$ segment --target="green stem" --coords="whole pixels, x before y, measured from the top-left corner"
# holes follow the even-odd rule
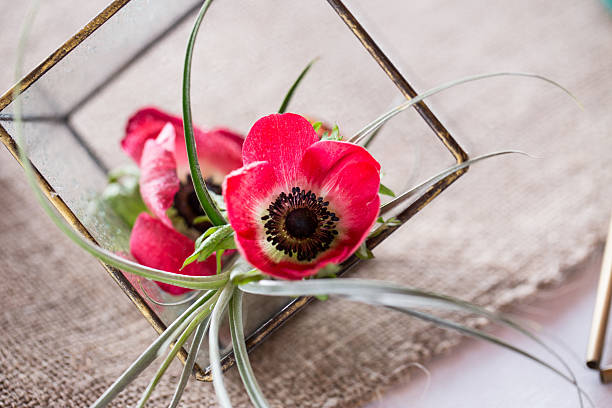
[[[315,62],[316,62],[317,58],[316,58],[311,61],[308,64],[303,70],[293,84],[287,93],[281,105],[278,110],[279,114],[285,113],[288,106],[292,98],[295,91],[307,73]]]
[[[224,384],[223,377],[223,373],[220,361],[221,360],[219,346],[219,330],[222,316],[234,292],[234,286],[230,280],[223,289],[219,299],[212,313],[209,334],[209,356],[214,388],[220,406],[224,408],[231,408],[231,402]]]
[[[381,126],[387,121],[404,110],[430,96],[457,85],[489,78],[501,76],[515,76],[533,78],[547,82],[562,90],[576,101],[576,102],[582,109],[582,106],[575,96],[567,89],[558,83],[552,80],[537,74],[514,72],[497,72],[470,76],[448,82],[422,93],[390,110],[371,122],[354,135],[348,142],[358,143]]]
[[[14,97],[14,106],[16,122],[16,135],[19,157],[24,169],[26,178],[42,208],[61,231],[65,234],[75,243],[87,252],[108,264],[125,271],[150,279],[165,283],[192,289],[215,289],[223,286],[227,280],[229,274],[223,274],[212,276],[187,276],[144,266],[120,257],[113,253],[104,249],[83,237],[56,214],[55,210],[44,195],[39,185],[32,165],[27,156],[23,134],[22,109],[22,98],[16,93]],[[19,77],[22,57],[20,51],[16,68],[17,77]],[[27,37],[26,29],[20,39],[20,49],[22,49]]]
[[[378,127],[375,131],[371,133],[367,139],[363,144],[363,147],[367,149],[368,149],[370,145],[374,140],[381,130],[384,125],[383,123],[382,125]]]
[[[199,11],[197,18],[190,35],[185,56],[183,76],[182,99],[182,104],[184,132],[191,176],[195,191],[200,204],[213,225],[217,226],[227,224],[227,222],[209,193],[202,175],[198,160],[191,109],[190,93],[191,71],[193,53],[197,35],[203,19],[213,0],[206,0]]]
[[[183,346],[191,334],[211,312],[219,297],[221,291],[217,291],[213,296],[194,312],[195,316],[189,323],[180,336],[164,360],[153,378],[144,392],[137,406],[138,408],[142,408],[159,382],[176,355]]]
[[[233,348],[237,366],[243,383],[253,405],[257,408],[267,408],[268,404],[258,384],[250,363],[246,346],[243,326],[242,307],[242,291],[236,290],[229,304],[229,319]]]
[[[376,305],[380,305],[396,309],[406,310],[416,315],[415,308],[439,308],[478,314],[488,318],[492,321],[512,328],[520,332],[533,340],[543,347],[562,363],[569,373],[569,377],[544,361],[543,365],[574,385],[579,392],[583,394],[571,369],[558,353],[548,346],[534,334],[517,323],[502,315],[487,310],[469,302],[436,293],[408,287],[403,287],[391,282],[357,279],[322,279],[318,280],[298,281],[287,282],[266,280],[239,285],[239,289],[248,293],[277,296],[338,295],[356,301]],[[542,361],[533,356],[527,356],[537,362]],[[521,350],[521,354],[528,355],[526,351]]]
[[[176,319],[138,358],[89,408],[100,408],[104,407],[109,403],[144,370],[162,353],[166,344],[176,338],[180,332],[184,322],[189,321],[197,309],[214,295],[213,291],[209,291],[200,298]]]
[[[188,356],[185,362],[181,375],[171,402],[168,408],[176,408],[179,403],[193,368],[204,338],[209,327],[209,319],[205,323],[201,323],[198,327],[189,350]]]

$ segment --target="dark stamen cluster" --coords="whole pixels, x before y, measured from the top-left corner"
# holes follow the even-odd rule
[[[294,186],[289,194],[283,192],[268,206],[267,214],[260,218],[266,222],[264,226],[267,240],[278,250],[289,256],[296,256],[299,261],[309,261],[315,259],[318,254],[330,248],[331,244],[338,233],[336,229],[336,224],[340,219],[328,209],[329,203],[310,191],[306,191]]]
[[[180,183],[179,191],[177,193],[174,198],[174,206],[177,210],[180,216],[184,218],[188,226],[202,232],[206,231],[212,225],[206,222],[194,224],[194,221],[197,217],[206,215],[201,207],[193,186],[193,184],[190,176],[188,176],[186,181]],[[208,189],[217,194],[221,194],[221,187],[213,182],[210,178],[204,181]]]

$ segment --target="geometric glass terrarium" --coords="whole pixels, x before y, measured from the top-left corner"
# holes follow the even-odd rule
[[[27,151],[41,186],[53,204],[71,226],[106,249],[119,253],[129,253],[129,227],[98,198],[107,184],[107,170],[130,160],[118,149],[126,119],[141,106],[157,105],[174,114],[180,113],[180,79],[188,31],[201,2],[197,0],[116,0],[0,98],[0,139],[17,159],[18,155],[15,142],[14,95],[21,97]],[[194,58],[192,99],[195,124],[208,127],[227,126],[245,133],[256,118],[275,111],[293,78],[310,59],[320,57],[316,70],[312,70],[293,102],[292,110],[326,121],[338,120],[342,131],[351,134],[397,99],[413,97],[417,94],[340,0],[327,0],[304,5],[293,2],[272,2],[268,4],[221,3],[212,7],[200,34]],[[245,298],[245,331],[249,350],[256,346],[290,317],[310,302],[310,297],[296,298],[259,297],[250,295]],[[168,306],[169,298],[152,283],[104,265],[109,274],[159,333],[188,306]],[[427,124],[458,163],[466,160],[468,156],[424,103],[414,105],[420,116],[402,115],[381,131],[405,134],[406,128],[425,130]],[[447,177],[396,211],[396,217],[403,223],[424,207],[463,173],[465,169]],[[404,189],[410,165],[388,149],[374,150],[381,163],[394,162],[385,172],[395,190]],[[199,380],[210,380],[206,347],[202,348],[194,373]],[[221,329],[221,348],[225,350],[223,368],[233,365],[229,332],[227,327]],[[444,150],[432,136],[417,142],[441,157]],[[392,226],[366,243],[372,249],[399,227]],[[303,36],[284,35],[288,25],[279,23],[287,20]],[[359,262],[353,255],[342,266],[344,271]],[[358,74],[343,76],[343,70],[359,67]],[[183,360],[186,354],[183,349],[178,355]]]

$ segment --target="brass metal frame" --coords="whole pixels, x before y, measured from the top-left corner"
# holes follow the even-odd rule
[[[612,297],[612,215],[611,217],[608,236],[601,267],[600,276],[594,309],[593,317],[588,346],[587,353],[586,363],[588,367],[599,371],[602,384],[612,382],[612,367],[602,367],[601,364],[604,348]]]
[[[107,21],[131,0],[115,0],[97,16],[0,98],[0,111],[9,105],[17,95],[25,91],[37,80]],[[363,27],[340,0],[326,0],[407,99],[415,97],[417,93],[410,85]],[[312,301],[313,297],[301,297],[296,299],[279,312],[248,338],[246,342],[248,350],[252,350],[290,318]],[[417,111],[453,156],[458,163],[468,160],[467,154],[422,100],[414,106]],[[159,333],[166,329],[165,325],[120,271],[108,265],[102,265],[155,329]],[[402,225],[418,212],[467,171],[466,168],[447,177],[434,185],[397,215]],[[35,168],[35,173],[40,186],[49,200],[70,225],[94,243],[95,240],[62,199],[54,192],[53,188]],[[17,143],[0,124],[0,140],[19,162]],[[387,228],[381,235],[367,241],[368,247],[372,249],[394,232],[399,226]],[[212,381],[209,368],[205,371],[196,365],[194,370],[197,380]],[[353,256],[342,264],[342,274],[358,263],[358,258]],[[222,364],[223,370],[231,367],[235,362],[233,352],[223,358]],[[181,361],[185,361],[186,353],[183,348],[178,354]]]

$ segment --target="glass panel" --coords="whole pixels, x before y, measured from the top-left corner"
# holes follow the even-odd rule
[[[96,199],[106,184],[104,169],[131,162],[118,146],[128,117],[141,107],[154,105],[174,114],[180,114],[182,65],[188,35],[195,16],[193,12],[181,23],[176,22],[199,1],[133,0],[25,92],[25,112],[29,116],[58,116],[59,120],[27,122],[26,128],[31,157],[38,168],[96,239],[113,251],[128,253],[129,228]],[[264,4],[260,2],[220,2],[212,7],[203,25],[194,59],[192,93],[195,122],[204,128],[224,126],[245,134],[256,119],[276,111],[290,85],[310,60],[319,58],[295,95],[290,110],[330,124],[338,123],[342,135],[349,136],[394,104],[401,102],[401,95],[326,2],[276,2]],[[384,183],[397,191],[434,170],[444,167],[453,160],[414,112],[408,112],[386,125],[371,149],[383,166]],[[252,333],[293,299],[248,296],[245,301],[246,333]],[[143,286],[156,301],[176,301],[153,284],[128,277],[141,294]],[[149,303],[166,325],[173,320],[186,306],[160,306]],[[436,166],[422,166],[417,158],[423,154],[438,158]],[[137,53],[162,32],[162,37],[144,54]],[[220,336],[223,348],[229,345],[229,334],[226,326]],[[3,122],[9,133],[13,134],[12,122]],[[204,347],[199,364],[207,366]],[[3,113],[12,113],[10,105]],[[170,24],[174,30],[165,31]]]
[[[111,81],[117,71],[121,70],[159,36],[170,30],[201,2],[197,0],[175,0],[171,2],[139,0],[129,2],[110,19],[40,79],[32,89],[26,93],[26,102],[24,106],[24,115],[43,116],[54,115],[63,116],[85,101],[98,87]],[[12,113],[12,107],[8,106],[2,113]]]

